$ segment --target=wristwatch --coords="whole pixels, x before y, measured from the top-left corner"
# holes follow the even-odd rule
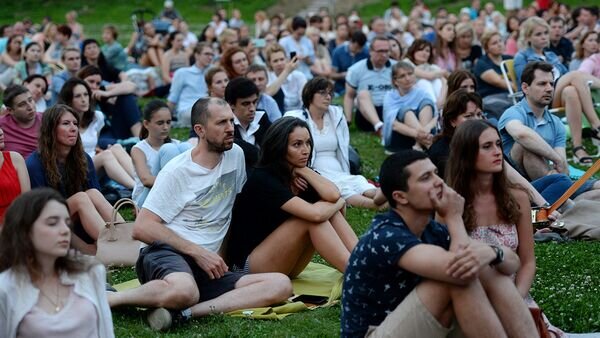
[[[494,260],[489,263],[490,266],[495,266],[502,263],[504,260],[504,252],[502,248],[496,245],[490,245],[491,248],[496,252],[496,256]]]

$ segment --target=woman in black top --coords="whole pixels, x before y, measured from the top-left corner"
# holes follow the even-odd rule
[[[308,125],[302,120],[291,117],[283,117],[275,122],[267,131],[263,142],[257,167],[250,175],[235,203],[228,245],[228,262],[234,270],[252,273],[267,272],[280,272],[292,277],[296,276],[305,269],[316,250],[323,258],[340,271],[344,272],[351,252],[358,240],[341,212],[346,204],[335,185],[308,167],[313,144]]]

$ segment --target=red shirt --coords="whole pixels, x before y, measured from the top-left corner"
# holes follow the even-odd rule
[[[3,224],[6,210],[12,202],[21,192],[21,188],[17,172],[12,162],[10,152],[4,150],[2,153],[4,160],[0,169],[0,224]]]
[[[40,125],[41,127],[42,113],[37,112],[34,123],[30,128],[23,128],[19,126],[13,116],[9,114],[4,116],[0,117],[0,128],[4,131],[5,139],[5,151],[14,151],[22,155],[25,160],[31,153],[37,149],[38,145],[38,140]]]
[[[552,2],[552,0],[536,0],[537,2],[538,8],[541,10],[545,10],[549,8]]]

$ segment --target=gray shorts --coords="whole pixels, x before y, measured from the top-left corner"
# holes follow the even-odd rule
[[[237,282],[244,274],[236,272],[228,272],[222,277],[218,279],[210,279],[206,272],[199,267],[192,257],[181,253],[169,245],[158,241],[142,249],[136,265],[136,273],[141,284],[154,280],[164,279],[167,275],[177,272],[184,272],[193,276],[200,294],[200,301],[206,301],[217,297],[234,289]]]

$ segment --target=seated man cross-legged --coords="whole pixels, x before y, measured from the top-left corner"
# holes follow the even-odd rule
[[[224,100],[216,98],[202,98],[193,105],[191,119],[199,139],[195,147],[172,159],[160,172],[136,220],[133,236],[149,245],[142,249],[135,269],[142,285],[137,288],[108,294],[110,306],[129,305],[158,308],[150,313],[148,320],[151,327],[159,330],[169,328],[173,321],[184,320],[190,317],[227,312],[243,308],[267,306],[284,300],[291,295],[291,282],[284,274],[270,273],[246,275],[231,272],[219,253],[230,224],[232,208],[236,194],[240,192],[246,179],[243,151],[234,142],[234,116],[229,106]]]
[[[359,241],[351,255],[344,276],[342,303],[341,337],[443,337],[462,333],[467,337],[538,337],[534,322],[510,276],[518,270],[520,263],[517,255],[508,248],[488,245],[468,238],[462,218],[464,199],[444,183],[436,173],[436,168],[423,152],[408,150],[389,156],[382,165],[380,175],[381,188],[390,205],[391,211],[375,218],[370,228]],[[436,212],[447,228],[431,219],[432,212]]]
[[[506,110],[500,119],[498,126],[502,139],[503,146],[506,157],[510,157],[523,173],[532,180],[552,174],[569,174],[569,168],[566,155],[566,133],[565,128],[558,117],[550,113],[547,106],[552,102],[554,91],[554,81],[551,64],[537,61],[528,63],[523,71],[521,84],[525,97],[517,104]],[[586,192],[585,197],[596,199],[599,193],[600,181],[589,180],[575,193],[574,197]]]

